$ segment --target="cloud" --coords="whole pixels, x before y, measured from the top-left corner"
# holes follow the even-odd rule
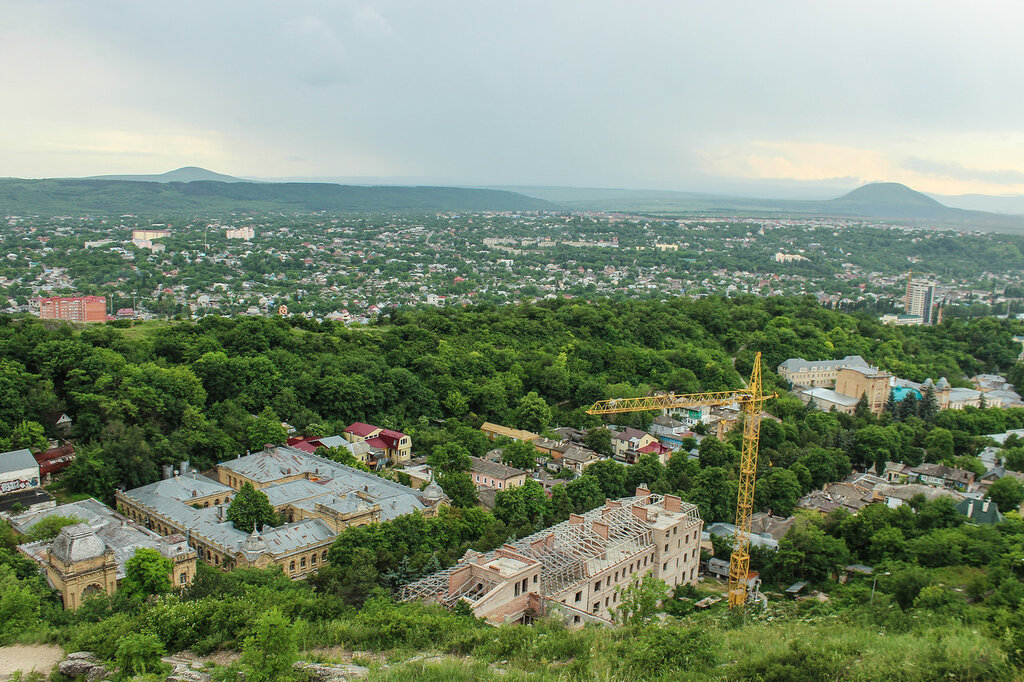
[[[760,141],[741,147],[730,147],[725,149],[698,151],[698,158],[702,160],[706,171],[715,175],[755,179],[814,181],[832,181],[855,177],[860,182],[872,182],[886,179],[891,173],[891,165],[882,153],[876,150],[828,144],[791,141]]]
[[[348,79],[346,53],[337,33],[322,19],[312,16],[305,16],[285,22],[283,31],[287,50],[287,55],[294,74],[303,82],[316,87],[330,86]]]
[[[901,162],[902,167],[913,172],[929,177],[950,179],[999,185],[1019,185],[1024,184],[1024,172],[1014,169],[987,169],[969,168],[957,162],[950,161],[946,162],[910,157]]]

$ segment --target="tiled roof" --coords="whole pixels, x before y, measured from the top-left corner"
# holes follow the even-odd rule
[[[355,422],[345,429],[345,433],[351,433],[358,436],[365,437],[378,430],[378,427],[360,422]]]
[[[525,475],[525,471],[497,462],[482,459],[475,457],[470,457],[471,463],[471,471],[486,475],[490,477],[505,480],[514,476]]]

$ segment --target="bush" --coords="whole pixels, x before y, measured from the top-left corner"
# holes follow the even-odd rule
[[[682,624],[652,625],[637,629],[623,629],[617,650],[619,670],[630,678],[651,678],[674,672],[709,669],[718,663],[721,649],[721,641],[704,627],[688,629]]]

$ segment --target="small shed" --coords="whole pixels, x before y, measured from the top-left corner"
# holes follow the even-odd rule
[[[805,581],[794,583],[794,584],[788,587],[785,591],[786,596],[794,599],[801,594],[806,587],[808,583]]]

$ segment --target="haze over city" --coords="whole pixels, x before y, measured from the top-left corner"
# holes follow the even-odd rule
[[[84,176],[111,173],[156,173],[188,164],[245,177],[361,179],[365,181],[487,185],[539,184],[773,194],[844,190],[866,182],[895,180],[931,194],[1024,194],[1024,133],[1018,115],[1024,100],[1012,68],[1024,55],[1016,33],[1024,18],[1020,3],[856,3],[544,2],[494,3],[329,2],[24,3],[2,0],[0,89],[6,102],[0,116],[0,175],[22,177]]]

